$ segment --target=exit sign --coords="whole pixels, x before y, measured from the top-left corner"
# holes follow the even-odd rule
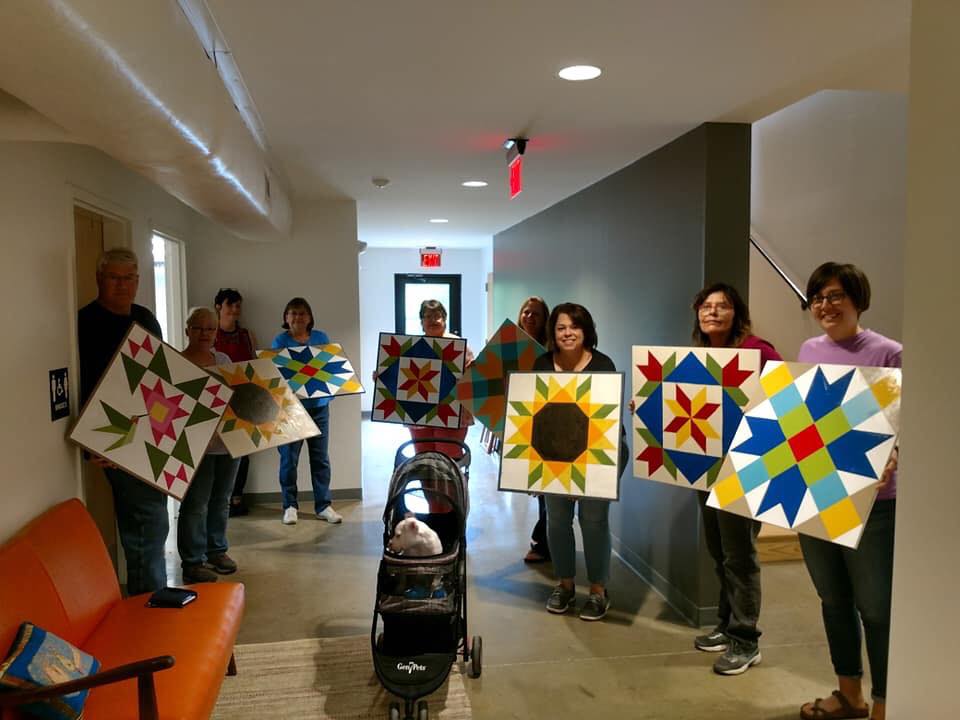
[[[517,155],[509,164],[509,181],[510,199],[513,199],[522,192],[522,161],[523,159],[521,155]]]
[[[439,248],[431,247],[420,249],[420,266],[424,268],[437,268],[441,267],[441,251]]]

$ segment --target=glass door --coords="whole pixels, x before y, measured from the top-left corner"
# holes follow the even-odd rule
[[[422,302],[431,299],[440,301],[447,310],[447,327],[448,331],[459,336],[461,332],[461,275],[425,274],[395,274],[395,308],[397,333],[415,335],[422,334],[419,311]]]

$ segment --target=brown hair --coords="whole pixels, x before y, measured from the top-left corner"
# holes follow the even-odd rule
[[[727,347],[738,347],[747,336],[751,334],[751,321],[748,307],[734,287],[726,283],[718,282],[707,286],[700,290],[695,297],[692,306],[694,313],[694,323],[692,337],[694,344],[701,347],[709,347],[711,343],[708,335],[701,330],[699,320],[699,309],[710,295],[717,292],[722,292],[731,304],[734,312],[734,316],[729,337],[727,341]]]
[[[312,331],[314,324],[314,315],[308,302],[303,297],[295,297],[289,301],[284,309],[282,327],[283,329],[290,330],[289,325],[286,320],[286,316],[289,311],[293,309],[303,309],[307,311],[310,316],[310,321],[307,327],[308,332]]]
[[[863,271],[853,264],[841,264],[827,261],[814,270],[808,281],[806,290],[807,306],[809,307],[814,297],[833,279],[838,280],[847,296],[851,299],[859,314],[869,309],[871,296],[871,290],[869,280]]]
[[[543,314],[544,323],[541,329],[540,336],[533,339],[542,345],[545,345],[547,341],[547,322],[550,316],[550,310],[544,299],[539,296],[530,296],[524,300],[521,305],[517,320],[517,324],[522,326],[521,321],[522,314],[528,305],[539,305]]]
[[[419,312],[419,317],[422,321],[428,312],[439,312],[445,321],[448,318],[446,309],[440,301],[433,299],[429,299],[422,301]]]
[[[547,325],[547,347],[550,352],[556,352],[556,346],[555,331],[558,320],[560,314],[567,314],[571,319],[574,325],[582,330],[584,335],[584,349],[591,350],[596,348],[598,338],[593,318],[587,309],[582,305],[567,302],[556,306],[551,313]]]

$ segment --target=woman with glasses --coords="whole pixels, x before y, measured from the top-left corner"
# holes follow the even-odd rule
[[[177,534],[177,545],[181,558],[184,583],[216,582],[219,574],[235,573],[238,565],[227,554],[228,545],[226,532],[229,512],[229,500],[235,481],[239,461],[230,456],[219,437],[215,436],[195,473],[180,506]],[[218,326],[217,315],[212,309],[200,307],[192,310],[187,320],[186,329],[188,344],[182,355],[200,367],[209,367],[230,362],[230,358],[213,348]]]
[[[329,439],[329,398],[311,398],[302,400],[302,404],[316,424],[322,434],[306,439],[307,443],[316,518],[332,524],[342,523],[342,516],[331,506],[331,467],[328,453]],[[275,337],[271,345],[272,349],[330,344],[330,340],[326,333],[314,328],[314,317],[309,303],[303,297],[295,297],[288,302],[284,310],[282,326],[285,330]],[[283,506],[282,523],[288,525],[296,524],[298,520],[297,481],[297,470],[299,458],[304,441],[300,440],[279,447],[280,460],[279,475]]]
[[[219,290],[215,297],[214,306],[218,316],[218,326],[214,348],[229,357],[231,361],[236,362],[251,360],[256,358],[256,341],[251,331],[239,325],[243,299],[238,290],[229,288]],[[230,516],[246,515],[248,511],[243,499],[249,465],[249,456],[244,456],[240,460],[237,476],[230,502]]]
[[[695,637],[694,644],[699,651],[725,653],[714,663],[714,672],[725,675],[740,674],[761,661],[758,640],[761,634],[757,626],[761,602],[761,571],[756,550],[756,540],[761,524],[754,520],[706,506],[707,493],[698,493],[706,542],[720,583],[720,595],[718,603],[718,624],[710,633]],[[695,297],[693,304],[694,318],[693,343],[701,347],[759,349],[761,358],[761,366],[769,360],[783,359],[770,343],[752,334],[748,307],[734,287],[724,283],[716,283],[703,288]]]
[[[820,720],[870,717],[874,720],[884,720],[892,585],[893,545],[894,541],[898,452],[895,448],[881,476],[878,495],[856,550],[801,534],[800,543],[807,568],[821,601],[824,625],[838,686],[829,697],[804,704],[800,712],[802,720]],[[802,362],[888,367],[901,367],[902,344],[861,326],[860,317],[870,306],[871,289],[866,275],[854,265],[828,262],[815,269],[808,282],[806,293],[810,311],[825,333],[804,342],[797,358]],[[873,708],[870,714],[862,689],[861,623],[871,672]]]

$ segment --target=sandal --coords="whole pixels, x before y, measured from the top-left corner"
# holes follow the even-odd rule
[[[809,712],[801,707],[800,716],[801,720],[850,720],[870,717],[869,708],[865,706],[860,708],[854,707],[839,690],[834,690],[831,695],[836,698],[840,706],[835,710],[827,710],[822,707],[823,698],[816,698]]]

